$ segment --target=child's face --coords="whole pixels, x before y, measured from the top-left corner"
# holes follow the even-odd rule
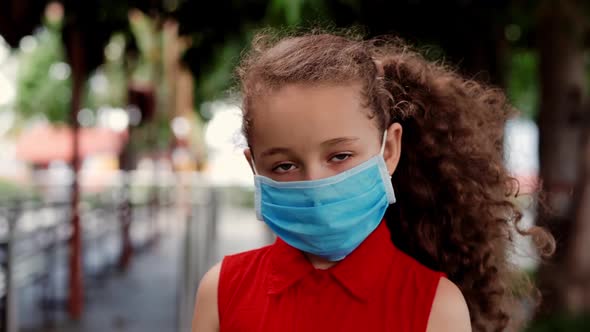
[[[284,87],[256,103],[256,110],[251,114],[253,125],[250,131],[250,139],[252,150],[246,149],[245,154],[252,167],[252,156],[258,174],[266,176],[278,181],[294,181],[320,179],[334,175],[353,167],[380,153],[381,141],[384,134],[378,128],[376,120],[370,118],[371,111],[363,107],[360,84],[348,85],[298,85],[292,84]],[[388,130],[384,156],[390,175],[394,171],[399,159],[402,129],[398,123],[393,123]]]

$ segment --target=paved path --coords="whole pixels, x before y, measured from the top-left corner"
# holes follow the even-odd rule
[[[136,255],[130,270],[126,273],[110,277],[103,286],[88,290],[84,317],[81,321],[68,324],[55,329],[61,332],[103,332],[108,331],[143,332],[174,332],[176,319],[176,282],[178,266],[177,254],[178,249],[173,236],[168,235],[149,251]]]
[[[119,332],[178,332],[177,320],[178,308],[178,280],[180,268],[180,253],[182,237],[177,228],[170,227],[156,246],[135,256],[132,266],[127,273],[110,276],[105,283],[87,290],[85,313],[81,321],[60,323],[57,327],[43,330],[25,330],[39,332],[104,332],[108,331]],[[214,255],[206,265],[210,266],[221,259],[224,255],[258,247],[268,243],[273,240],[263,223],[256,220],[252,209],[224,206],[219,210],[218,239],[214,249]]]

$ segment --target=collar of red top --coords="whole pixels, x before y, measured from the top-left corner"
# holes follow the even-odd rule
[[[356,298],[365,301],[371,293],[371,288],[378,284],[380,279],[384,278],[392,260],[395,250],[390,238],[390,233],[384,221],[350,254],[327,270],[339,283],[344,288]],[[278,237],[271,249],[270,256],[271,269],[267,278],[268,294],[279,294],[315,270],[313,266],[301,251],[289,245]]]

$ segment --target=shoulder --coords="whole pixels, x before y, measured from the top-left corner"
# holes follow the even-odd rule
[[[425,265],[420,261],[416,258],[399,248],[394,244],[393,246],[394,254],[395,252],[396,265],[403,266],[405,271],[412,272],[421,276],[426,275],[431,275],[433,276],[441,274],[439,272],[432,269]]]
[[[471,326],[468,308],[464,297],[459,288],[452,282],[445,277],[441,277],[437,287],[427,327],[427,332],[444,332],[448,331],[465,332],[471,331]]]
[[[224,257],[222,264],[226,264],[226,262],[231,261],[250,261],[264,256],[268,252],[272,249],[273,245],[272,244],[259,248],[228,255]]]
[[[274,245],[271,245],[259,248],[225,256],[221,263],[221,282],[225,283],[224,277],[229,276],[233,279],[240,277],[240,275],[250,275],[252,270],[258,270],[267,260],[268,255]]]
[[[216,264],[206,272],[200,282],[197,293],[197,296],[202,295],[207,297],[211,295],[216,295],[217,291],[217,286],[218,286],[221,268],[222,263],[220,261]],[[216,299],[216,296],[213,298]]]
[[[217,331],[219,326],[219,319],[217,307],[217,297],[219,280],[221,268],[221,263],[217,263],[202,278],[197,291],[192,327],[192,332],[208,332]]]
[[[195,304],[195,309],[193,319],[193,332],[197,331],[201,332],[218,331],[220,322],[220,308],[224,307],[227,300],[232,294],[232,289],[227,288],[239,288],[242,284],[250,282],[247,278],[255,276],[252,270],[257,270],[263,262],[272,245],[256,249],[225,256],[222,261],[213,266],[202,278],[199,284]]]

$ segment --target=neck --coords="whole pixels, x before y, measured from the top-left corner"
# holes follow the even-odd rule
[[[325,270],[337,264],[339,262],[330,261],[315,255],[307,253],[304,253],[310,262],[316,269]]]

